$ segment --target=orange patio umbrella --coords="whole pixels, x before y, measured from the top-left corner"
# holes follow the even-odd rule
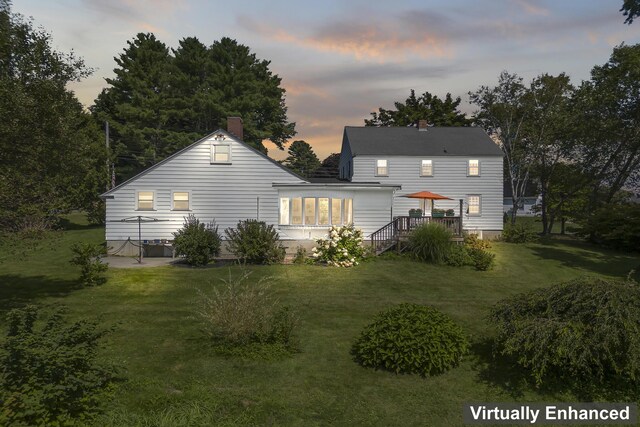
[[[424,211],[426,211],[426,200],[454,200],[450,198],[436,193],[428,191],[422,191],[418,192],[404,195],[401,197],[421,199],[424,201]]]

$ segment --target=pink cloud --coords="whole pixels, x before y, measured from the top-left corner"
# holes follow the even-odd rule
[[[547,16],[550,14],[550,10],[538,4],[532,0],[513,0],[513,2],[520,6],[526,13],[532,15]]]

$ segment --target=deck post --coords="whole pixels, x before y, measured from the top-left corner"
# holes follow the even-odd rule
[[[463,209],[463,199],[459,199],[459,211],[460,215],[459,224],[459,231],[458,229],[459,236],[460,236],[464,235],[462,233],[463,226],[462,228]]]

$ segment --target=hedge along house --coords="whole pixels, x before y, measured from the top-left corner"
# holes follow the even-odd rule
[[[394,191],[400,189],[400,185],[369,182],[309,182],[243,142],[242,119],[229,117],[227,131],[220,130],[208,135],[101,195],[106,202],[106,239],[110,254],[127,255],[137,254],[139,225],[135,218],[141,216],[145,221],[140,226],[141,239],[147,255],[157,248],[164,255],[168,255],[173,233],[181,228],[187,215],[192,214],[205,223],[214,220],[222,232],[226,228],[234,228],[239,220],[252,219],[263,221],[277,228],[281,238],[290,249],[302,243],[309,247],[315,238],[326,235],[329,226],[352,223],[361,228],[366,236],[388,223],[391,219],[391,209]]]
[[[345,127],[340,158],[340,178],[349,181],[376,181],[381,184],[402,186],[402,191],[395,194],[392,205],[392,217],[407,216],[410,209],[423,209],[426,218],[430,218],[433,206],[430,202],[401,196],[424,191],[441,194],[452,200],[437,200],[436,209],[452,209],[459,216],[462,204],[461,226],[463,230],[487,237],[499,235],[503,228],[503,152],[480,127],[429,127],[426,121],[420,120],[417,127]]]

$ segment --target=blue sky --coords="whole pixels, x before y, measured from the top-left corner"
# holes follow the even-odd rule
[[[404,100],[412,87],[419,93],[426,91],[442,96],[449,92],[463,99],[463,111],[471,113],[467,92],[483,85],[494,85],[501,70],[518,73],[527,80],[543,72],[554,73],[567,72],[576,84],[587,78],[593,65],[606,63],[613,47],[621,43],[640,43],[640,22],[626,26],[620,12],[621,0],[449,0],[376,2],[372,1],[295,1],[95,0],[14,0],[13,11],[29,16],[51,33],[56,47],[64,51],[73,50],[96,70],[93,76],[71,87],[86,106],[91,105],[115,66],[114,59],[137,32],[151,32],[172,48],[181,38],[194,35],[207,45],[226,35],[252,48],[259,58],[272,60],[271,69],[283,79],[290,119],[297,123],[298,138],[311,143],[320,158],[339,150],[344,125],[363,125],[363,119],[379,107],[391,108],[395,100]],[[272,157],[281,158],[285,155],[270,148]]]

